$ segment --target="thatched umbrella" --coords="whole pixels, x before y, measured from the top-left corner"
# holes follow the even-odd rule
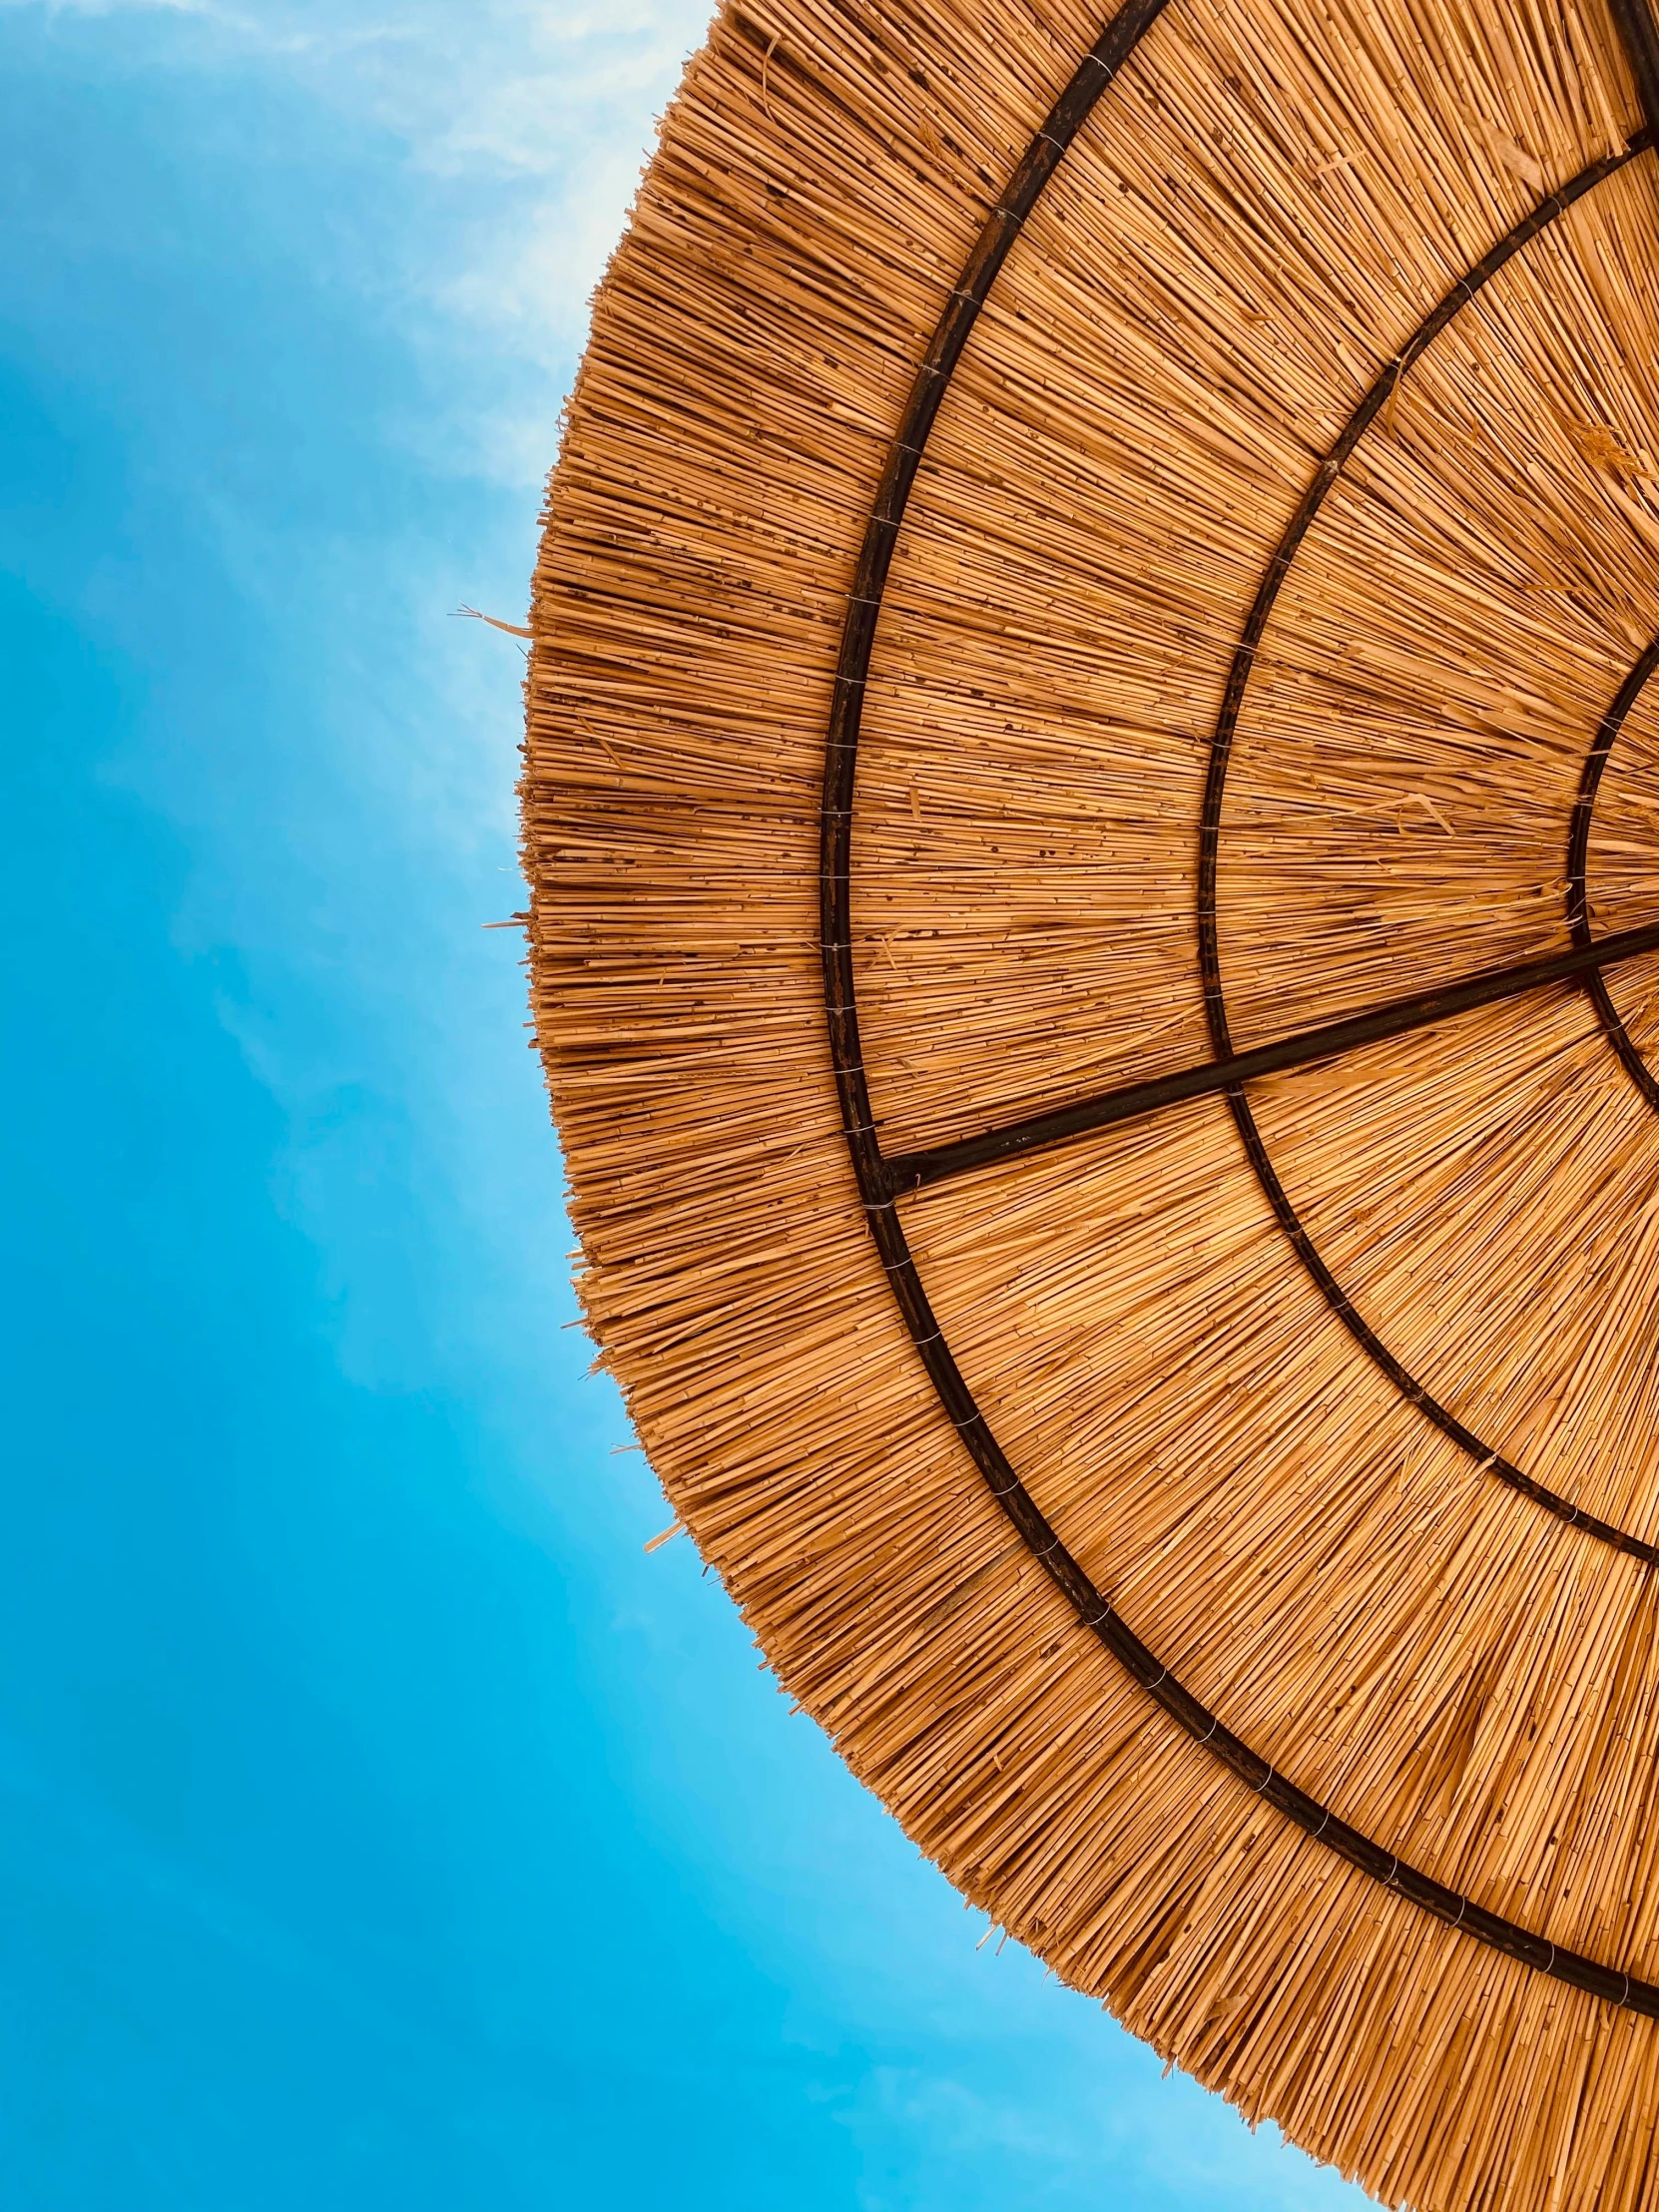
[[[1129,0],[1105,27],[1065,0],[743,0],[692,65],[597,304],[537,570],[525,801],[537,1024],[570,1170],[586,1312],[668,1492],[794,1694],[963,1893],[1165,2054],[1394,2203],[1627,2207],[1659,2196],[1659,42],[1638,0]]]

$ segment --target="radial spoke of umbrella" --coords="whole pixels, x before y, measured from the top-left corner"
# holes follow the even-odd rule
[[[1645,0],[1611,0],[1610,11],[1618,31],[1649,128],[1659,130],[1659,32]]]
[[[1597,797],[1612,750],[1628,716],[1659,667],[1659,642],[1656,638],[1639,657],[1609,707],[1585,761],[1578,794],[1570,820],[1566,866],[1566,915],[1574,945],[1583,949],[1592,943],[1587,873],[1590,836]],[[1650,1105],[1659,1111],[1659,1083],[1627,1030],[1599,970],[1585,976],[1585,986],[1600,1023],[1622,1066]]]
[[[882,1164],[889,1191],[894,1194],[939,1182],[1029,1152],[1047,1149],[1181,1102],[1234,1089],[1254,1079],[1311,1065],[1551,985],[1596,975],[1607,966],[1659,949],[1659,921],[1544,958],[1478,972],[1425,993],[1388,1002],[1341,1020],[1298,1031],[1259,1047],[1123,1086],[950,1143],[885,1157]]]

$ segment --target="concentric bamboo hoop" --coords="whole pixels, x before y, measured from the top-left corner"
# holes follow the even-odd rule
[[[1631,2205],[1647,2201],[1659,2008],[1653,1332],[1659,1206],[1653,673],[1659,627],[1657,45],[1640,8],[1349,0],[1315,15],[1132,0],[1104,30],[1068,8],[792,5],[723,17],[689,76],[598,304],[538,568],[525,813],[537,1019],[570,1166],[587,1310],[667,1488],[797,1696],[965,1892],[1170,2056],[1395,2203]]]

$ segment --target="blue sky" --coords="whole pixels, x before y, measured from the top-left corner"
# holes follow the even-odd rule
[[[591,290],[701,8],[457,0],[50,8],[0,0],[0,608],[7,782],[6,1401],[13,1449],[0,1486],[0,2188],[10,2212],[295,2212],[717,2207],[726,2212],[1068,2212],[1085,2207],[1330,2208],[1362,2199],[1179,2078],[963,1909],[783,1698],[688,1542],[642,1551],[669,1516],[571,1315],[558,1159],[527,1034],[518,936],[481,927],[519,906],[513,808],[521,665],[514,643],[449,614],[463,600],[520,619],[542,485]]]

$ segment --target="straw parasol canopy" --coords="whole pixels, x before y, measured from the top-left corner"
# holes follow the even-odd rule
[[[692,64],[597,301],[536,570],[524,807],[536,1023],[569,1169],[586,1314],[669,1495],[798,1700],[963,1894],[1165,2055],[1395,2204],[1625,2208],[1659,2201],[1659,44],[1643,0],[1135,0],[1103,22],[1080,0],[741,0]]]

